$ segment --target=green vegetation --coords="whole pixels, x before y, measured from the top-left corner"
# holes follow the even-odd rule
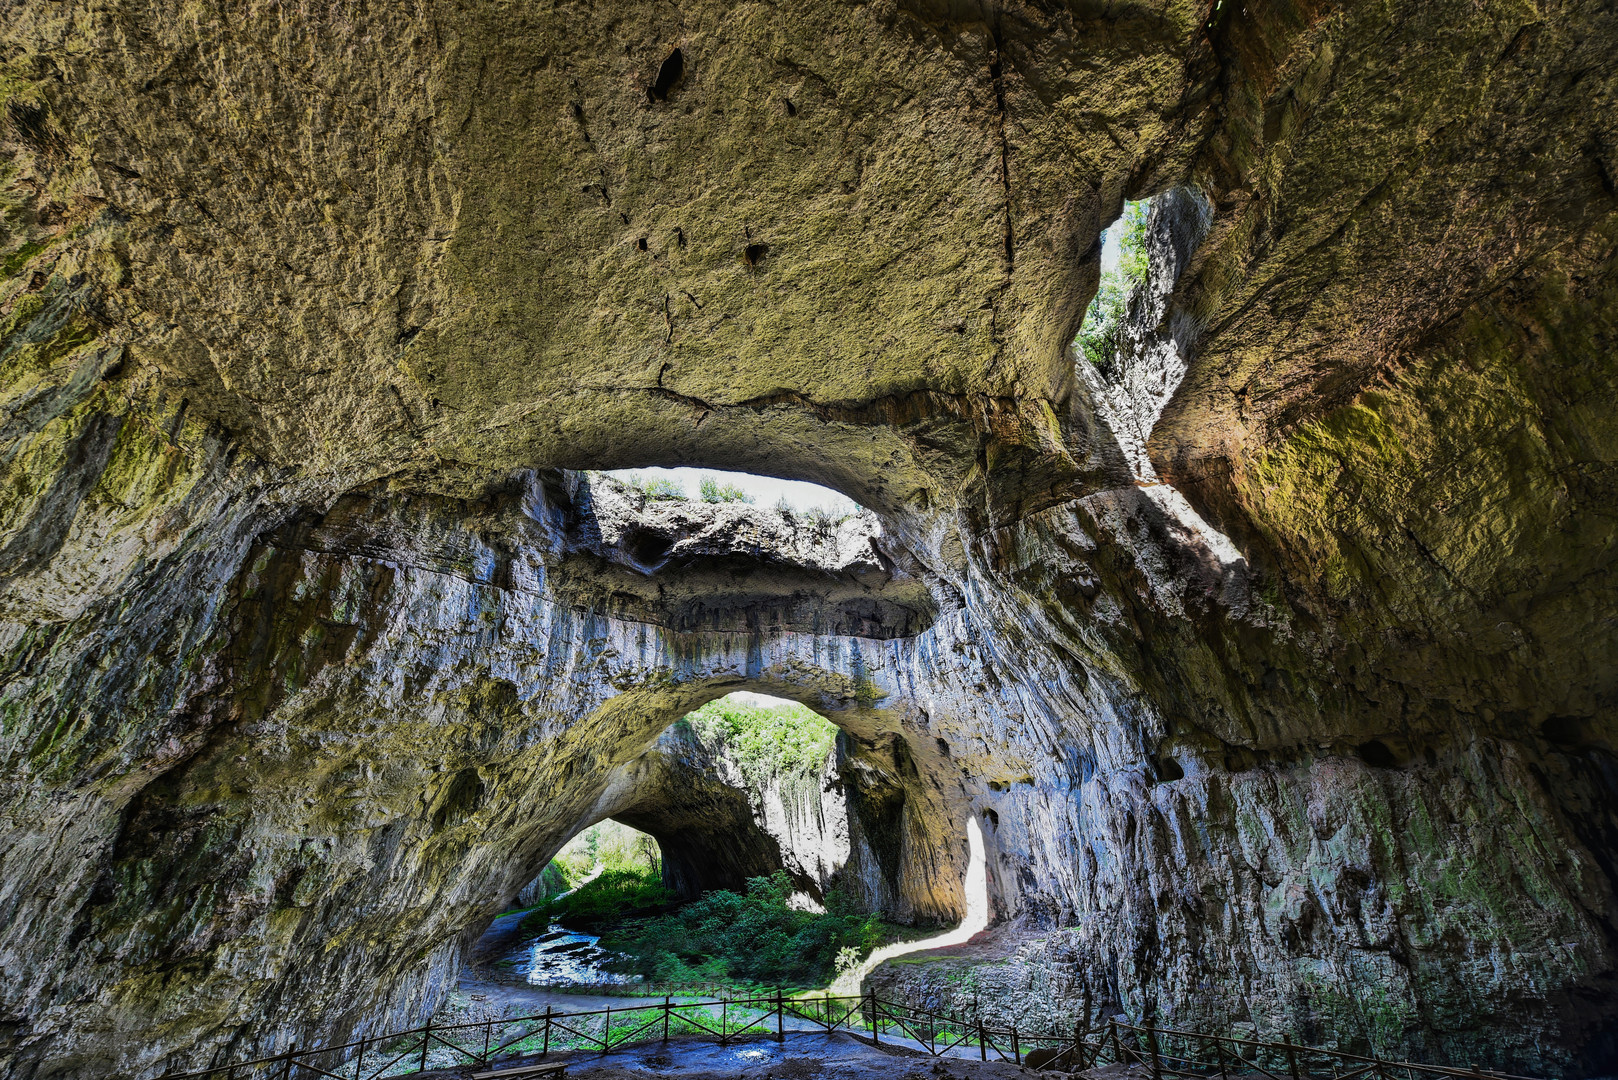
[[[585,829],[569,841],[557,854],[547,868],[554,867],[560,871],[569,888],[575,888],[585,881],[599,866],[604,870],[632,869],[659,872],[661,865],[660,851],[654,837],[608,818]]]
[[[637,473],[632,473],[621,480],[626,486],[639,492],[647,498],[653,500],[684,500],[689,497],[681,486],[670,480],[659,477],[647,477]]]
[[[711,746],[723,745],[731,759],[736,760],[749,783],[759,787],[790,774],[812,774],[818,779],[819,770],[835,744],[837,729],[827,719],[795,701],[773,706],[752,705],[733,695],[711,702],[686,716],[680,721],[700,741]]]
[[[609,818],[587,828],[570,840],[542,870],[540,900],[524,921],[525,929],[539,933],[553,919],[584,928],[601,927],[629,915],[662,909],[670,899],[661,882],[661,852],[654,837]]]
[[[722,483],[714,476],[703,475],[699,481],[700,494],[703,501],[710,503],[753,503],[753,497],[734,484]]]
[[[42,251],[48,246],[46,242],[39,241],[25,243],[5,258],[0,264],[0,279],[10,278],[16,274],[36,255]]]
[[[826,914],[798,910],[788,906],[794,887],[784,871],[770,876],[750,879],[745,895],[723,890],[711,892],[673,912],[656,917],[626,920],[602,936],[601,946],[624,957],[611,965],[619,971],[638,974],[657,986],[671,989],[724,982],[803,987],[826,986],[841,968],[855,965],[875,947],[901,932],[873,915],[851,914],[838,894],[829,897]]]
[[[1120,257],[1116,268],[1103,271],[1097,293],[1085,315],[1076,343],[1087,360],[1100,367],[1110,367],[1116,355],[1118,335],[1127,311],[1128,300],[1135,287],[1145,281],[1148,261],[1145,239],[1149,200],[1126,203],[1124,213],[1116,227],[1120,229]]]
[[[564,895],[553,896],[534,908],[523,921],[523,930],[539,933],[553,920],[576,929],[595,931],[632,916],[660,910],[670,903],[672,896],[663,885],[660,872],[638,867],[626,867],[606,870]]]

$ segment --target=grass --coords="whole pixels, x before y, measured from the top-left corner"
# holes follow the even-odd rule
[[[737,485],[722,482],[710,475],[702,475],[699,481],[700,498],[706,503],[752,503],[754,498]]]
[[[668,479],[659,477],[647,477],[637,473],[632,473],[620,480],[625,486],[639,492],[649,500],[685,500],[689,497],[680,485]]]
[[[671,902],[672,896],[664,886],[659,871],[638,867],[623,867],[603,870],[598,876],[564,895],[551,897],[531,910],[522,922],[522,930],[540,934],[552,920],[572,928],[595,931],[629,917],[663,909]]]

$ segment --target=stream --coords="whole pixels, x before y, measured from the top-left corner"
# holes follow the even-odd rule
[[[495,962],[495,967],[511,972],[529,985],[551,989],[611,985],[618,986],[640,982],[641,976],[616,973],[601,968],[611,955],[599,946],[599,937],[569,930],[552,922],[543,934],[524,940],[519,938],[516,947]]]

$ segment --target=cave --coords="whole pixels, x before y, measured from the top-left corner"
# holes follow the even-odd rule
[[[420,1024],[442,1005],[469,946],[578,829],[618,813],[668,832],[678,888],[689,895],[779,859],[737,800],[666,758],[676,720],[740,690],[798,701],[835,724],[850,856],[863,904],[920,927],[966,919],[969,836],[981,835],[989,925],[966,951],[876,967],[865,985],[919,1001],[964,1001],[1065,1030],[1099,1016],[1536,1076],[1597,1077],[1618,1072],[1618,107],[1618,17],[1607,7],[1448,0],[1330,3],[658,5],[612,0],[598,5],[276,9],[13,3],[0,23],[0,960],[0,1073],[24,1080],[162,1076]],[[845,517],[705,498],[655,498],[614,473],[655,467],[720,470],[823,485],[859,506]]]
[[[887,912],[909,923],[940,924],[958,919],[963,906],[908,899],[932,891],[935,859],[955,866],[965,840],[964,826],[954,829],[929,810],[933,803],[911,763],[904,736],[891,732],[866,738],[854,733],[868,726],[846,716],[837,726],[811,711],[805,720],[818,726],[825,745],[805,760],[782,760],[780,754],[750,761],[733,735],[705,720],[702,709],[675,720],[639,755],[612,770],[577,830],[610,820],[652,837],[658,845],[663,884],[678,900],[692,900],[713,889],[745,893],[750,879],[785,872],[803,902],[819,908],[835,888],[848,911]],[[742,690],[715,700],[773,712],[799,703]]]

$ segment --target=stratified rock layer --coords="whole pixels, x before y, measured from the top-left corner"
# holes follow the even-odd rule
[[[968,814],[986,821],[990,891],[1009,952],[965,973],[909,964],[907,987],[948,998],[970,981],[1016,1010],[1049,992],[1177,1025],[1250,1029],[1522,1071],[1611,1072],[1618,975],[1614,461],[1618,456],[1616,16],[1601,8],[1464,3],[943,9],[889,4],[348,10],[12,4],[1,9],[0,633],[6,826],[0,849],[0,1060],[17,1077],[143,1076],[411,1022],[437,1001],[472,938],[679,714],[739,687],[800,698],[883,761],[871,811],[887,907],[920,922],[957,916]],[[1068,344],[1096,280],[1099,228],[1130,197],[1182,187],[1206,216],[1156,213],[1156,268],[1120,371],[1075,375]],[[565,469],[696,463],[830,482],[880,515],[833,530],[751,509],[650,506]]]

